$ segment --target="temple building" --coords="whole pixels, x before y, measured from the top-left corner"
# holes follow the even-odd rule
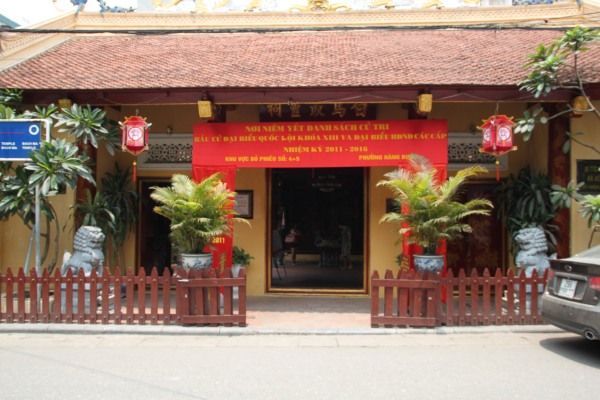
[[[395,207],[387,190],[376,186],[386,173],[403,163],[411,153],[424,154],[451,176],[458,169],[478,163],[490,171],[468,184],[463,196],[494,198],[496,190],[508,177],[527,167],[562,185],[579,178],[581,165],[600,165],[599,153],[574,141],[568,154],[561,151],[566,132],[584,132],[581,137],[593,145],[600,146],[600,126],[594,116],[565,114],[537,127],[529,142],[515,135],[517,150],[497,158],[481,152],[481,122],[494,114],[518,118],[539,100],[549,113],[573,101],[573,92],[559,90],[540,100],[518,89],[526,74],[525,63],[540,43],[550,43],[571,26],[600,26],[598,2],[495,0],[392,0],[204,1],[140,0],[136,12],[70,12],[22,30],[3,30],[0,37],[0,87],[23,89],[25,105],[84,103],[103,108],[116,122],[136,114],[150,121],[149,150],[136,157],[123,151],[113,156],[99,146],[94,173],[98,182],[118,164],[124,169],[135,164],[139,204],[137,228],[127,237],[122,268],[168,268],[176,259],[169,241],[169,222],[152,211],[151,187],[168,185],[173,173],[199,174],[222,170],[238,194],[238,211],[252,226],[235,224],[233,242],[254,257],[247,271],[249,296],[273,293],[368,294],[370,273],[407,267],[395,263],[401,248],[396,226],[379,223],[383,214]],[[508,268],[512,265],[506,223],[499,215],[473,221],[474,234],[447,246],[448,269]],[[16,218],[0,222],[0,269],[22,265],[30,231]],[[575,206],[560,219],[559,257],[586,249],[591,232]],[[585,70],[586,92],[600,108],[600,46],[593,45],[581,55],[580,66]],[[73,225],[68,212],[78,193],[68,190],[52,200],[68,233]],[[70,249],[71,235],[62,234],[60,249]]]

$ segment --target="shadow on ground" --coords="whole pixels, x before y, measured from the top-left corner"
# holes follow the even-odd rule
[[[582,337],[574,335],[574,336],[544,339],[540,343],[542,347],[560,356],[575,362],[600,369],[600,342],[596,341],[592,342],[587,340]]]

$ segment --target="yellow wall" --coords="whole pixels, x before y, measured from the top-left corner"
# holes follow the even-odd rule
[[[253,169],[238,169],[236,173],[236,190],[253,190],[253,218],[249,220],[251,227],[240,224],[234,225],[234,244],[247,250],[254,258],[247,270],[247,295],[260,295],[265,293],[267,268],[267,231],[268,207],[266,169],[255,168]],[[227,111],[227,122],[258,122],[258,106],[236,106]]]
[[[235,224],[233,241],[235,245],[243,248],[251,254],[254,258],[247,269],[248,283],[247,291],[249,295],[257,295],[265,293],[267,268],[267,234],[268,206],[266,173],[264,169],[239,169],[236,175],[236,190],[253,190],[253,218],[249,220],[251,227],[241,224]]]
[[[571,119],[571,132],[576,133],[581,132],[584,134],[576,137],[583,142],[600,148],[600,128],[599,119],[590,113],[579,118]],[[575,204],[571,209],[571,254],[575,254],[587,248],[588,242],[590,238],[591,230],[588,228],[586,220],[579,214],[579,205]],[[571,179],[576,181],[577,175],[577,160],[594,159],[600,159],[600,155],[592,150],[576,143],[572,141],[571,164]],[[600,234],[595,234],[592,245],[596,245],[600,244]],[[596,101],[594,104],[596,108],[600,108],[600,102]]]

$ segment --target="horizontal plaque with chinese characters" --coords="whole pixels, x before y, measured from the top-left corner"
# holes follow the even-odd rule
[[[289,121],[334,121],[357,120],[371,120],[376,118],[376,105],[364,103],[344,104],[339,103],[335,104],[304,104],[293,103],[289,104],[271,104],[260,106],[260,122],[266,122]]]

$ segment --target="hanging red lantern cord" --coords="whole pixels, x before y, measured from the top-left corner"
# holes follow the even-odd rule
[[[513,146],[513,134],[512,127],[514,124],[511,117],[504,115],[494,115],[485,120],[484,119],[482,126],[478,127],[482,130],[483,135],[482,140],[482,146],[479,150],[480,152],[493,155],[496,159],[495,163],[496,167],[496,180],[499,181],[500,177],[499,162],[498,157],[512,151],[517,150],[517,146]]]
[[[137,115],[129,117],[125,117],[124,121],[119,123],[122,128],[122,150],[130,153],[137,157],[141,153],[149,148],[148,144],[149,138],[149,129],[152,124],[146,122],[146,118]],[[134,160],[132,164],[132,180],[135,184],[137,177],[137,162]]]

